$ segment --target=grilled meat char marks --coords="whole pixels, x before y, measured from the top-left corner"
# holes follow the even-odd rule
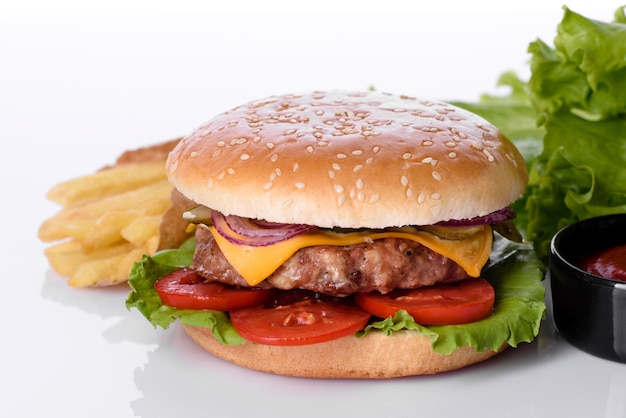
[[[367,243],[344,246],[319,246],[303,248],[299,250],[269,277],[257,287],[273,287],[284,289],[302,288],[333,296],[346,296],[359,292],[368,292],[377,290],[385,294],[396,288],[413,288],[441,283],[458,281],[468,277],[465,271],[453,261],[414,241],[396,238],[387,238]],[[196,249],[192,266],[205,278],[239,286],[250,286],[230,265],[215,242],[211,233],[207,228],[198,227],[196,231]]]

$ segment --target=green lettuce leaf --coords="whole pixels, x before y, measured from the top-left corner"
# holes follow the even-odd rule
[[[531,55],[531,76],[527,86],[529,97],[536,110],[538,123],[545,129],[541,153],[531,161],[530,179],[525,201],[527,238],[533,243],[541,260],[546,262],[551,238],[561,227],[589,217],[626,212],[626,18],[622,7],[615,12],[615,21],[610,23],[588,19],[565,8],[564,16],[559,25],[553,48],[540,40],[531,43],[528,50]]]
[[[415,330],[431,338],[433,349],[444,355],[468,344],[480,351],[500,348],[505,342],[514,347],[523,342],[529,342],[538,334],[540,323],[545,315],[543,276],[543,266],[539,263],[531,246],[513,243],[497,237],[490,263],[484,268],[484,277],[492,283],[496,291],[496,299],[493,315],[483,320],[470,324],[447,326],[425,327],[415,323],[412,317],[403,311],[397,313],[395,317],[373,323],[357,335],[361,336],[371,332],[384,332],[388,334],[404,329]],[[230,345],[244,344],[245,340],[237,334],[225,313],[213,311],[180,310],[162,305],[153,283],[161,277],[177,268],[187,266],[191,263],[188,253],[194,250],[188,246],[179,250],[168,250],[168,254],[158,253],[152,257],[146,256],[134,266],[129,279],[131,290],[126,303],[128,308],[136,308],[156,327],[167,328],[178,319],[183,324],[212,328],[212,333],[220,342]]]
[[[240,336],[231,325],[227,314],[217,311],[182,310],[163,305],[154,287],[154,283],[160,278],[177,269],[191,265],[195,245],[195,241],[192,237],[178,249],[165,250],[157,253],[151,257],[144,255],[140,261],[134,264],[129,277],[129,283],[131,290],[126,301],[127,309],[136,308],[156,327],[166,329],[178,319],[182,324],[210,328],[217,340],[225,344],[234,345],[243,344],[247,341]]]

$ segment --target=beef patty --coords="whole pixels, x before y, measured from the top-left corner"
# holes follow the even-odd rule
[[[371,242],[346,246],[315,246],[300,249],[271,275],[257,286],[264,288],[273,287],[286,290],[297,288],[305,289],[333,296],[346,296],[358,292],[368,292],[377,290],[384,294],[396,288],[414,288],[441,283],[458,281],[468,277],[465,271],[452,260],[414,241],[396,238],[387,238]],[[233,269],[220,250],[208,228],[199,225],[196,231],[196,248],[192,267],[206,279],[244,287],[250,286],[238,272]]]

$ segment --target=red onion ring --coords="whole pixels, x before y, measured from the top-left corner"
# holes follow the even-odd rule
[[[494,224],[510,221],[515,218],[516,215],[514,211],[511,207],[506,207],[483,216],[480,216],[468,219],[454,220],[442,221],[434,224],[438,226],[468,226]]]
[[[309,231],[316,228],[316,226],[299,224],[293,224],[275,223],[247,218],[231,215],[226,216],[214,210],[210,213],[213,224],[220,235],[230,242],[238,245],[259,246],[266,246],[280,242]]]

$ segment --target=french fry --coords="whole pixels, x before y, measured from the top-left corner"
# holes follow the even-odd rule
[[[166,179],[161,181],[145,185],[139,188],[123,192],[119,194],[88,202],[82,205],[69,207],[63,209],[54,217],[62,221],[95,220],[104,214],[112,211],[137,209],[159,199],[159,196],[168,195],[172,187]]]
[[[136,246],[140,246],[147,242],[151,238],[158,235],[162,216],[153,215],[151,216],[144,216],[136,219],[125,227],[120,232],[122,237],[129,242]]]
[[[128,210],[126,211],[115,211],[106,213],[96,220],[94,228],[82,239],[83,247],[83,252],[88,253],[104,247],[116,244],[124,239],[120,232],[141,216],[141,212],[137,210]]]
[[[90,261],[110,258],[116,256],[125,254],[132,250],[133,246],[128,243],[124,243],[99,249],[88,254],[83,252],[81,241],[69,240],[49,247],[44,251],[53,269],[63,276],[70,276],[74,275],[80,266]]]
[[[165,160],[144,163],[130,162],[58,184],[51,189],[47,196],[51,200],[61,204],[61,210],[41,224],[38,233],[41,241],[55,243],[44,251],[52,268],[68,278],[68,285],[80,287],[107,286],[125,282],[134,264],[145,254],[155,254],[160,241],[160,223],[171,205],[170,198],[172,187],[165,176]]]
[[[81,264],[73,275],[70,276],[68,283],[70,286],[79,287],[102,286],[106,286],[118,284],[127,280],[129,268],[124,274],[120,274],[121,268],[121,263],[128,258],[128,254],[134,254],[132,249],[131,252],[116,255],[106,258],[90,260]]]
[[[150,162],[147,163],[128,165],[106,169],[93,174],[73,179],[54,186],[47,194],[47,199],[65,206],[73,206],[94,199],[102,199],[103,197],[120,194],[147,184],[157,182],[166,179],[165,166],[163,162]]]
[[[46,220],[41,224],[38,233],[39,239],[44,242],[55,242],[70,237],[81,240],[94,228],[94,224],[93,220],[85,220],[67,221],[54,217]]]
[[[84,239],[87,234],[97,227],[96,222],[102,216],[110,212],[130,210],[149,206],[156,201],[162,201],[164,196],[169,196],[172,187],[166,179],[161,181],[149,184],[142,187],[98,200],[94,200],[78,206],[64,208],[53,217],[44,221],[39,230],[39,238],[45,242],[53,242],[68,237],[79,239]]]

